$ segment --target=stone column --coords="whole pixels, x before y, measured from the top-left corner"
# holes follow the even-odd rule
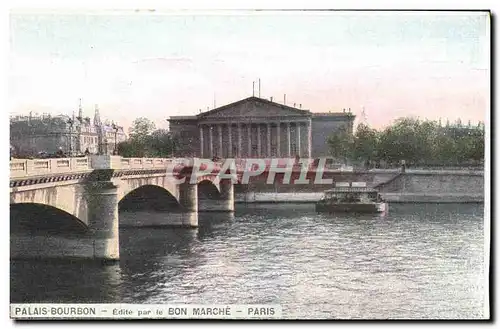
[[[209,127],[209,144],[210,154],[210,158],[212,158],[214,157],[213,146],[213,127],[211,124]]]
[[[229,145],[228,154],[228,158],[230,158],[234,157],[233,153],[232,144],[232,123],[229,123],[228,126],[228,133],[229,141],[228,139]]]
[[[267,123],[267,155],[268,157],[272,157],[271,150],[271,124],[269,123]]]
[[[260,124],[257,124],[257,154],[260,159],[261,156],[261,141],[260,128]]]
[[[247,124],[247,128],[248,148],[248,153],[247,157],[252,157],[252,148],[251,131],[251,124]]]
[[[203,131],[203,127],[201,124],[199,128],[200,132],[200,157],[203,158],[204,156],[204,140]]]
[[[288,157],[291,157],[291,126],[290,128],[291,124],[290,122],[287,122],[287,149]]]
[[[308,155],[309,159],[311,158],[312,154],[312,121],[311,118],[308,122],[307,126],[308,130]]]
[[[297,153],[300,157],[301,155],[300,134],[300,127],[301,123],[299,122],[297,122],[296,125],[296,135]]]
[[[219,146],[219,152],[218,156],[222,158],[223,156],[224,158],[223,152],[223,148],[222,131],[222,124],[218,124],[217,126],[218,130]]]
[[[198,185],[189,183],[191,177],[186,177],[186,181],[183,183],[178,185],[179,191],[179,202],[181,206],[182,212],[177,215],[180,215],[177,223],[171,223],[176,226],[194,227],[198,227]]]
[[[281,123],[279,122],[277,122],[276,137],[276,156],[279,157],[280,157],[281,150],[280,149],[280,136],[281,132],[280,127]]]
[[[119,260],[119,226],[118,208],[117,187],[111,181],[94,181],[87,184],[87,215],[90,234],[92,253],[91,258],[103,260]]]
[[[242,156],[242,125],[240,124],[238,124],[238,157],[241,158]]]

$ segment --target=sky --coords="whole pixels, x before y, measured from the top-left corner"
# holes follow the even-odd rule
[[[463,121],[484,122],[490,99],[490,42],[488,14],[479,12],[280,12],[224,11],[171,13],[165,12],[102,12],[12,13],[10,17],[10,41],[8,97],[11,114],[27,114],[31,111],[41,113],[70,114],[77,109],[81,97],[86,116],[93,116],[94,104],[98,104],[102,118],[117,121],[127,128],[136,117],[149,117],[158,127],[167,128],[166,119],[172,115],[192,115],[252,96],[252,82],[261,80],[261,97],[283,103],[285,93],[287,105],[302,104],[302,108],[315,112],[341,111],[348,107],[357,117],[357,122],[363,121],[376,128],[387,126],[398,117],[411,116],[453,122],[459,118]]]

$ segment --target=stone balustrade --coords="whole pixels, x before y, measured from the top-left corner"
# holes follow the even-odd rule
[[[121,158],[121,169],[137,169],[160,168],[166,168],[169,164],[173,163],[175,159],[169,158]]]
[[[70,158],[34,159],[12,159],[10,162],[10,178],[18,178],[49,175],[52,174],[84,172],[99,169],[131,170],[134,169],[155,169],[168,168],[166,166],[180,164],[189,165],[193,163],[193,159],[173,158],[124,158],[120,156],[104,155],[93,155],[88,157]]]
[[[87,171],[91,170],[91,163],[89,158],[83,157],[85,158],[65,158],[43,159],[35,159],[31,160],[25,159],[14,159],[10,161],[10,177],[13,178],[35,176],[40,176],[49,174],[66,173]]]

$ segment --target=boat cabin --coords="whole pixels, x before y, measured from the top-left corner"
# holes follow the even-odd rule
[[[387,211],[387,205],[377,190],[367,187],[365,182],[342,183],[337,182],[334,188],[324,191],[323,198],[316,203],[316,210],[319,212],[350,212],[373,213],[382,213]]]
[[[323,200],[332,202],[337,203],[362,203],[379,202],[383,201],[380,195],[377,190],[371,188],[365,187],[335,187],[324,192]]]

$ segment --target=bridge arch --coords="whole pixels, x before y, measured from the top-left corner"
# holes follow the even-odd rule
[[[176,187],[175,182],[164,176],[162,177],[154,177],[138,178],[122,179],[114,180],[115,185],[117,185],[118,189],[118,201],[120,201],[131,192],[144,186],[155,186],[163,190],[165,190],[171,195],[175,197],[178,202],[179,200],[178,190]]]
[[[221,196],[220,186],[219,184],[215,184],[212,180],[207,179],[203,179],[205,180],[202,180],[197,183],[198,187],[198,199],[219,199]]]
[[[129,191],[119,199],[118,207],[120,211],[137,210],[154,210],[158,211],[175,210],[180,210],[180,204],[177,197],[164,187],[152,184],[145,184]]]
[[[211,180],[201,180],[198,184],[197,188],[198,192],[198,211],[203,212],[212,211],[221,212],[230,212],[234,211],[234,190],[232,182],[223,181],[216,184]]]
[[[16,234],[41,235],[53,236],[60,235],[65,236],[84,235],[89,232],[89,228],[86,222],[70,213],[61,209],[50,205],[39,203],[10,203],[10,225],[11,235],[15,236]]]

